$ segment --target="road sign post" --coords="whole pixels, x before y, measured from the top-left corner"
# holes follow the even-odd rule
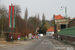
[[[20,40],[20,34],[18,37],[18,40]]]
[[[11,34],[11,43],[13,41],[12,36]]]
[[[18,35],[18,44],[20,40],[20,35]]]

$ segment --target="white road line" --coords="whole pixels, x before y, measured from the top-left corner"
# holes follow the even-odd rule
[[[43,44],[53,44],[49,41],[51,40],[44,39],[42,43]]]

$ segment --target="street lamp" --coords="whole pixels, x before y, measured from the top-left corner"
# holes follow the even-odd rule
[[[67,18],[67,5],[66,7],[62,6],[61,7],[61,8],[65,8],[65,18]]]
[[[63,7],[65,6],[61,6],[61,8],[65,8],[65,19],[68,17],[67,16],[67,6]],[[67,27],[67,23],[66,25],[66,29]],[[66,19],[65,21],[66,24],[66,21]]]
[[[61,8],[65,8],[65,18],[67,18],[67,5],[66,7],[62,6],[61,7]],[[67,39],[65,34],[65,42],[67,42]],[[67,24],[65,20],[66,26],[67,29]]]

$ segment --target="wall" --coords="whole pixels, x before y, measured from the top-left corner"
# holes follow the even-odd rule
[[[68,28],[73,27],[75,26],[75,19],[74,19],[70,21],[68,25]]]
[[[52,34],[53,33],[54,35],[54,32],[50,32],[46,32],[46,36],[50,36],[51,38]]]
[[[11,41],[11,37],[12,33],[8,32],[4,33],[4,34],[6,37],[6,41]],[[13,40],[17,40],[18,39],[18,35],[20,35],[20,33],[13,33]]]
[[[75,42],[75,37],[70,36],[60,35],[59,33],[60,38],[59,36],[60,41],[62,36],[62,40],[64,40],[68,42],[68,41],[71,42]]]

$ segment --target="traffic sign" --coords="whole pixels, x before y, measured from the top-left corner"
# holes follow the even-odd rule
[[[20,35],[18,35],[18,41],[20,39]]]
[[[11,34],[11,38],[12,40],[12,36]]]

